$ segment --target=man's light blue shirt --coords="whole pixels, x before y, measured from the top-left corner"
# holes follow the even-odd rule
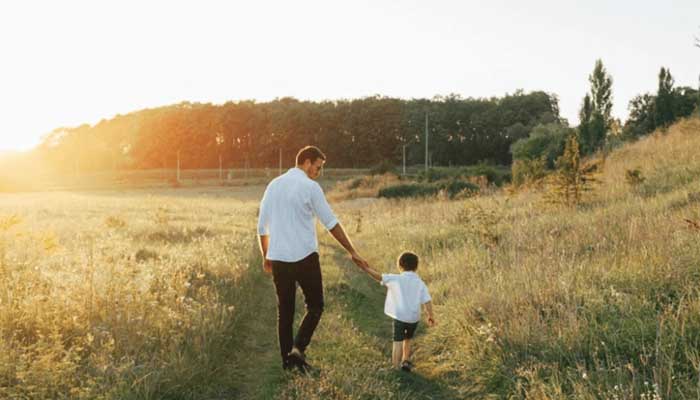
[[[338,221],[328,203],[322,189],[318,183],[308,177],[304,171],[295,167],[269,182],[261,201],[258,225],[258,235],[269,235],[269,245],[266,258],[273,261],[294,262],[301,260],[310,254],[318,251],[318,244],[314,216],[329,230],[337,225]]]

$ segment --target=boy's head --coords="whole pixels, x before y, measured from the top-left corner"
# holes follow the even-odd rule
[[[402,253],[397,259],[397,263],[400,269],[404,271],[413,271],[417,270],[418,266],[418,262],[419,260],[417,255],[411,252],[406,251]]]

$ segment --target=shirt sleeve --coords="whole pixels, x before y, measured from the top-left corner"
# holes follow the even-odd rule
[[[326,199],[322,189],[315,181],[312,187],[311,200],[313,211],[317,217],[326,228],[328,230],[332,229],[338,224],[338,220],[334,214]]]
[[[269,185],[265,191],[262,199],[260,205],[258,223],[258,234],[262,236],[269,235],[269,215],[270,211],[269,202]]]
[[[424,304],[431,301],[432,300],[427,287],[423,282],[421,291],[420,300],[421,304]]]
[[[382,285],[386,286],[391,282],[396,280],[398,276],[399,275],[393,274],[382,274],[381,277],[382,277],[381,284]]]

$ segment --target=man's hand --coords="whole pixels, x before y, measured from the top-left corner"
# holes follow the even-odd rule
[[[266,273],[271,275],[272,273],[272,261],[267,259],[264,259],[263,262],[263,271]]]
[[[364,270],[365,270],[370,267],[369,266],[368,262],[358,254],[356,252],[352,252],[351,254],[352,260],[358,267]]]
[[[269,245],[269,235],[258,235],[261,254],[263,261],[263,271],[267,274],[272,274],[272,262],[266,258],[267,253]]]

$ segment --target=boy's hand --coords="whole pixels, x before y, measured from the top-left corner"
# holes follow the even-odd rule
[[[437,323],[434,318],[435,317],[428,317],[428,325],[431,327],[433,327],[437,325]]]

